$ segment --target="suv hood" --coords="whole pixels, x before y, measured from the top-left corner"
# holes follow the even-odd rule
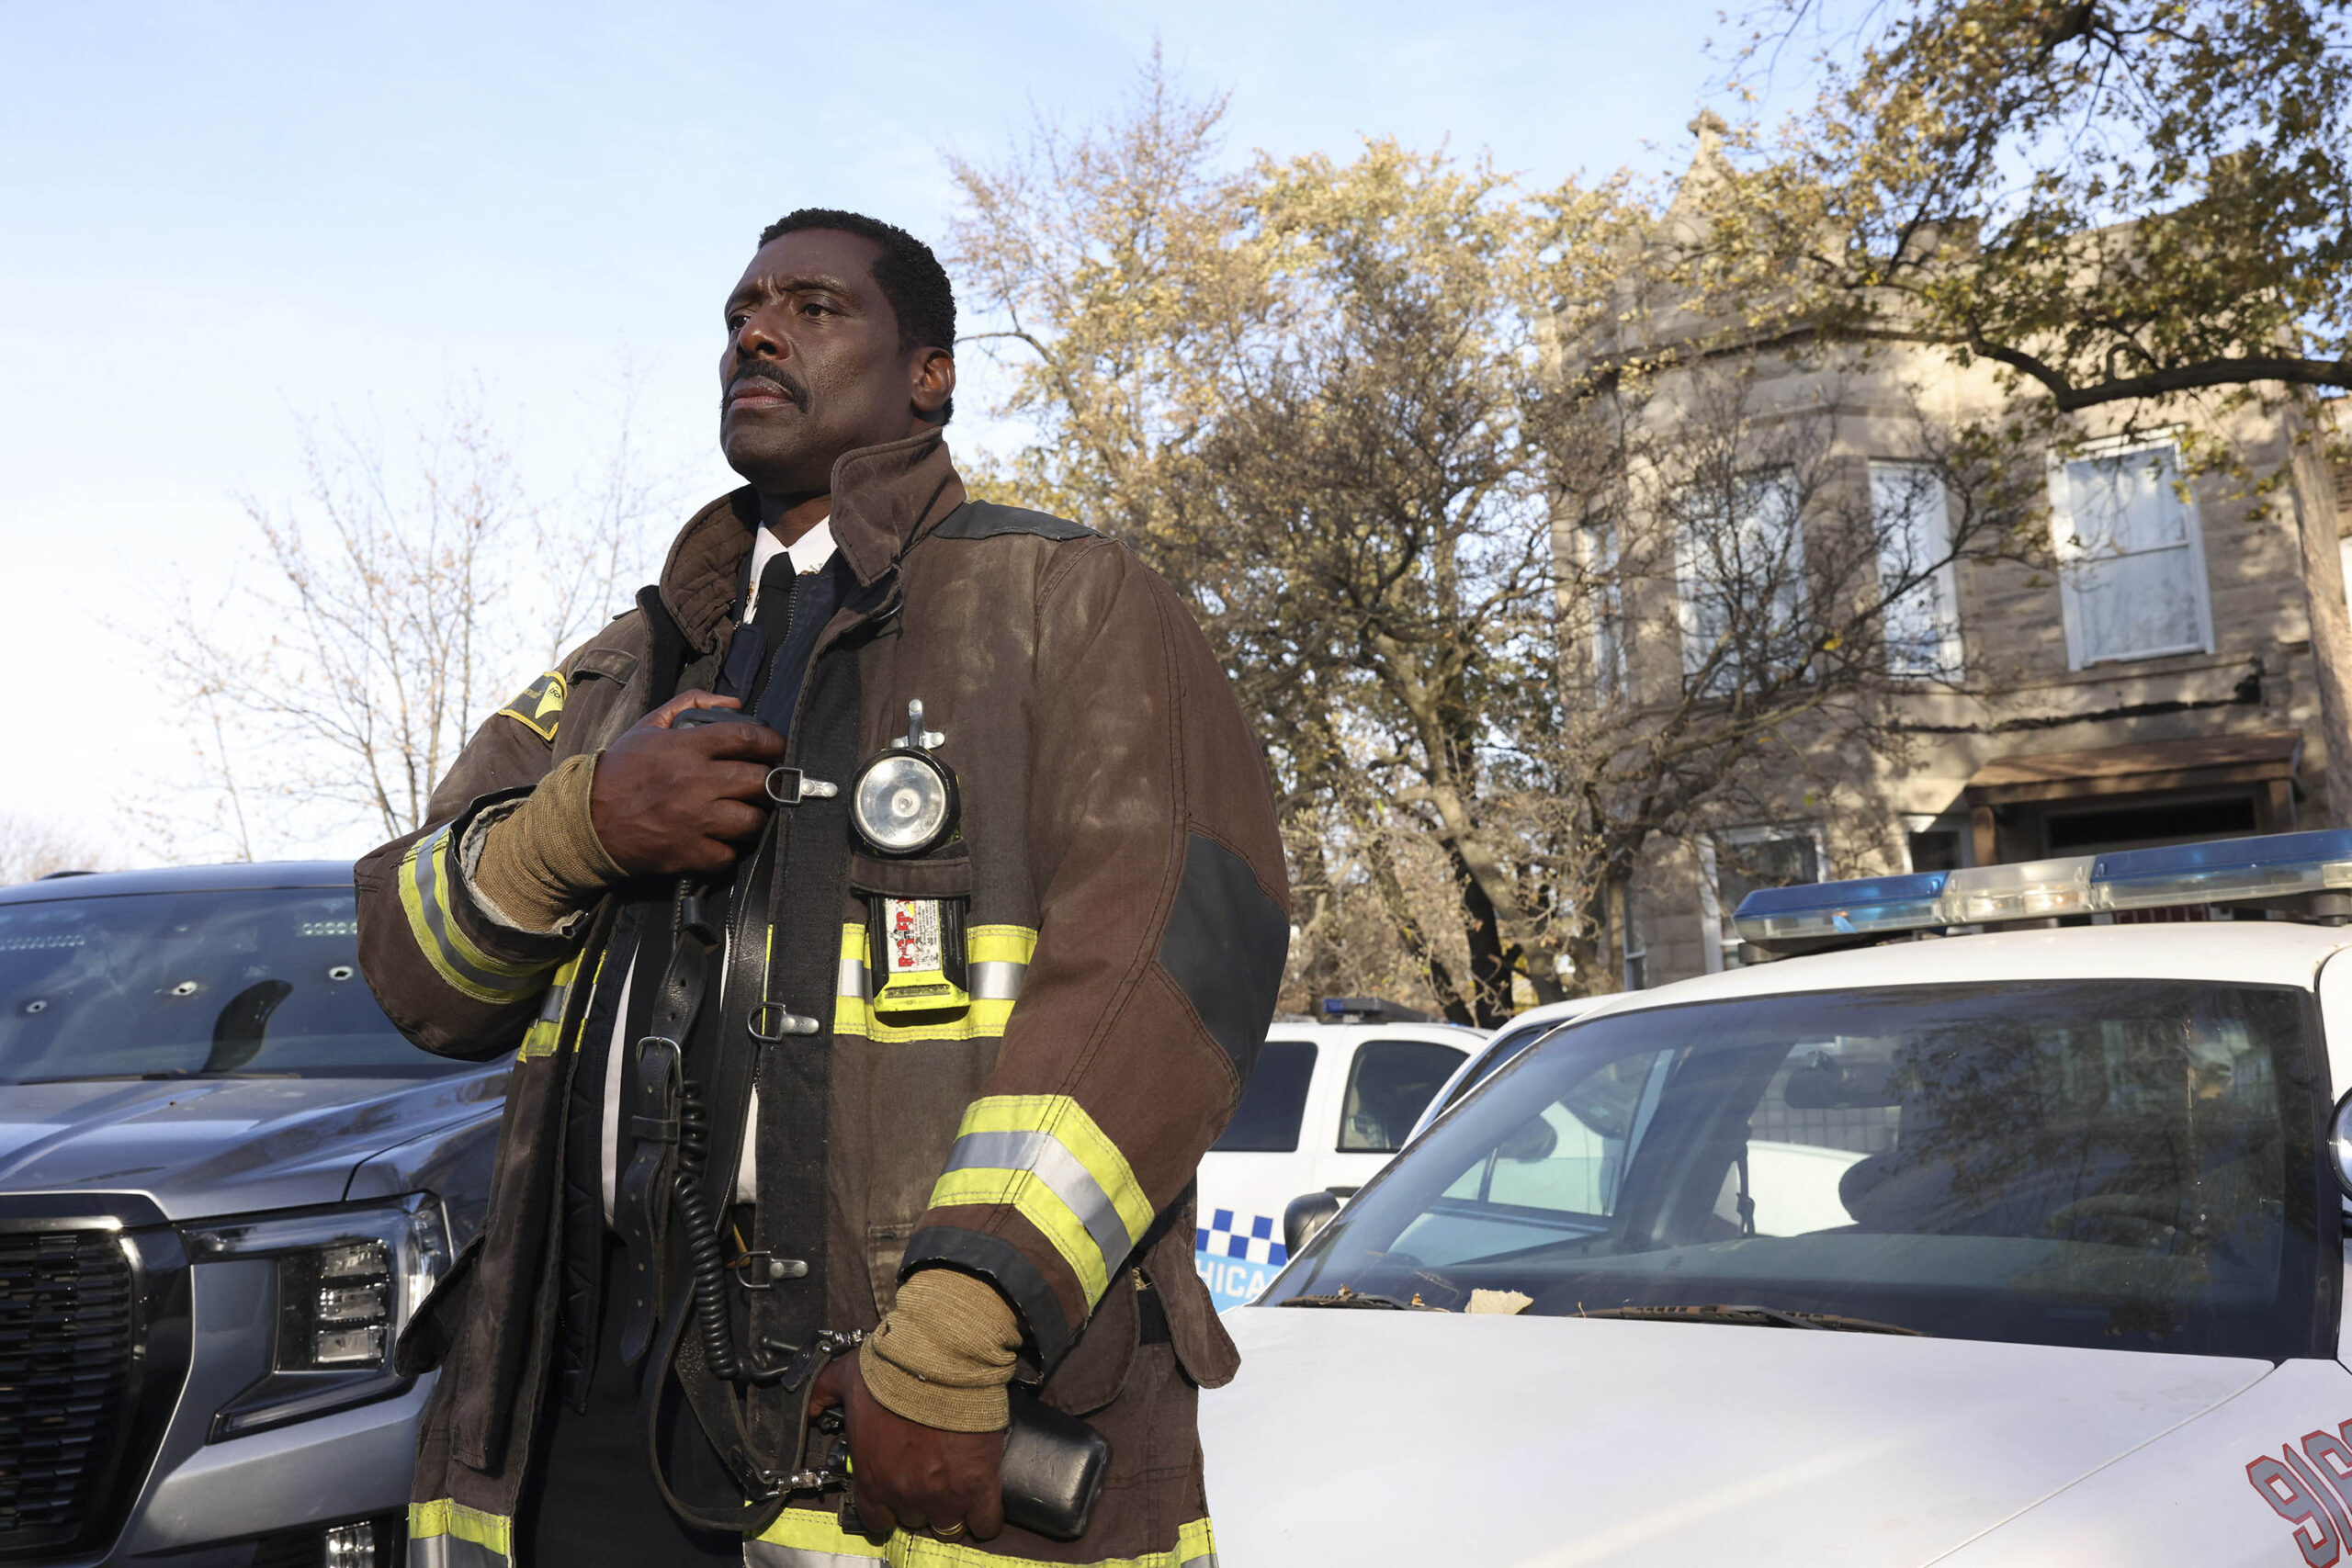
[[[1222,1559],[1236,1564],[1313,1562],[1578,1565],[1729,1562],[1759,1568],[1831,1563],[1923,1564],[2224,1400],[2272,1371],[2267,1361],[1710,1325],[1464,1315],[1353,1309],[1249,1307],[1224,1315],[1245,1357],[1236,1383],[1201,1403],[1208,1484]]]
[[[69,1190],[142,1192],[175,1221],[340,1201],[356,1167],[378,1153],[431,1130],[495,1110],[505,1089],[506,1070],[496,1068],[432,1078],[234,1078],[12,1084],[0,1090],[0,1193]]]

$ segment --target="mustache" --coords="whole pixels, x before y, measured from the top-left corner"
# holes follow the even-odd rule
[[[723,395],[723,403],[731,400],[739,389],[750,385],[780,389],[796,403],[805,408],[808,402],[808,389],[805,382],[790,370],[780,366],[754,366],[739,369],[728,383]]]

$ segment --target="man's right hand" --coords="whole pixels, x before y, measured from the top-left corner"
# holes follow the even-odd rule
[[[589,811],[597,840],[613,861],[630,875],[704,874],[725,870],[762,830],[770,807],[763,784],[770,767],[784,757],[785,739],[763,724],[730,722],[673,729],[676,716],[695,708],[740,707],[739,700],[699,690],[681,694],[638,722],[603,752],[594,770]]]

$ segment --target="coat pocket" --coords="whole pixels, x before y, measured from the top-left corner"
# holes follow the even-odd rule
[[[1138,1281],[1134,1271],[1123,1269],[1114,1280],[1074,1345],[1046,1380],[1040,1392],[1045,1402],[1069,1414],[1083,1417],[1110,1404],[1125,1388],[1138,1346],[1140,1323]]]
[[[1168,1320],[1171,1347],[1180,1364],[1194,1383],[1204,1388],[1221,1388],[1234,1378],[1240,1363],[1240,1354],[1218,1317],[1214,1299],[1193,1263],[1194,1219],[1190,1203],[1149,1250],[1140,1267],[1159,1293]]]
[[[447,1272],[415,1310],[395,1343],[393,1370],[401,1376],[413,1377],[438,1370],[448,1353],[472,1292],[483,1240],[478,1233],[458,1254]]]
[[[975,873],[968,849],[958,841],[938,856],[906,860],[892,860],[855,851],[851,857],[851,884],[858,893],[903,899],[969,898],[975,887]]]

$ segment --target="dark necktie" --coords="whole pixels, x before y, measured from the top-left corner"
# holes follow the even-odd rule
[[[730,642],[718,690],[723,694],[750,699],[757,693],[775,649],[781,645],[790,620],[795,589],[795,573],[788,552],[779,551],[769,558],[762,570],[752,620],[739,628]]]

